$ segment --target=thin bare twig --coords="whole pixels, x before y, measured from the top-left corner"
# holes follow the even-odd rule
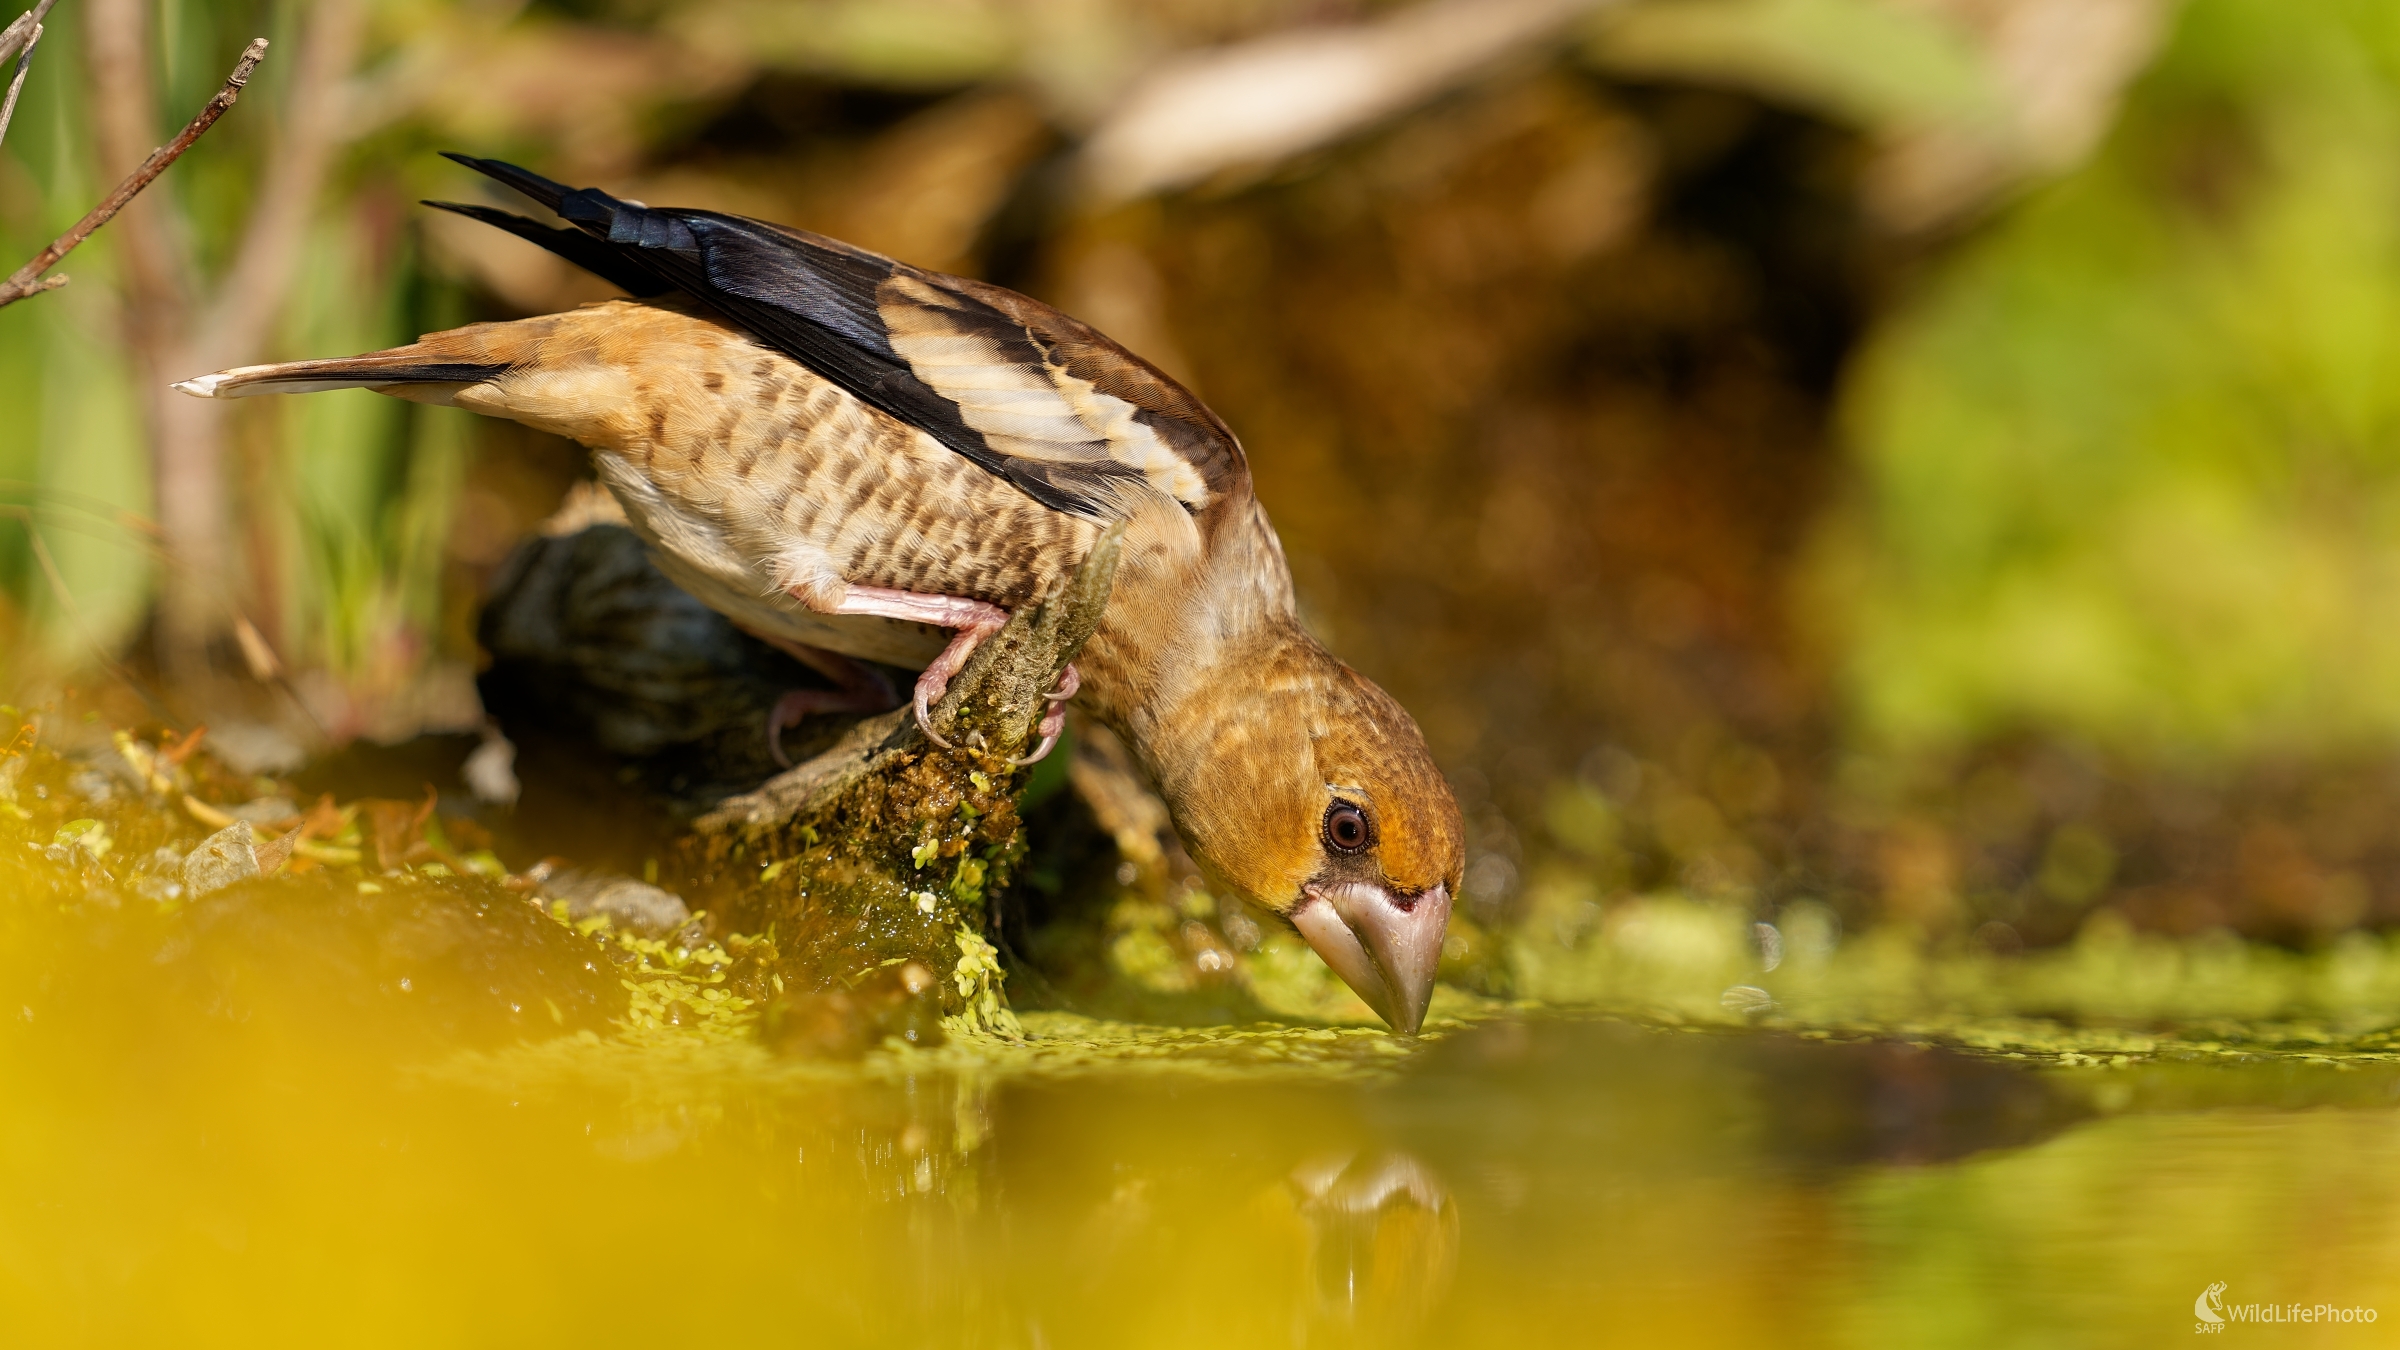
[[[0,106],[0,139],[4,139],[29,71],[34,51],[44,33],[43,21],[57,0],[41,0],[37,7],[22,14],[0,33],[0,60],[5,60],[12,54],[19,58],[5,97],[5,104]]]
[[[42,25],[36,25],[20,54],[15,71],[7,90],[4,104],[0,104],[0,140],[4,140],[29,71],[32,58],[44,31]]]
[[[269,43],[260,37],[250,44],[223,86],[173,140],[157,150],[94,209],[0,285],[0,307],[65,282],[63,276],[42,283],[36,279],[120,211],[216,123],[235,102],[256,66],[262,61]]]
[[[30,46],[32,39],[27,36],[39,29],[56,0],[43,0],[36,8],[21,15],[0,32],[0,61],[18,53],[20,46]]]

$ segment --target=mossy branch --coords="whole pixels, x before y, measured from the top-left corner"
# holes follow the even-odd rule
[[[1000,632],[980,646],[931,713],[935,730],[974,759],[1006,759],[1021,753],[1043,708],[1043,698],[1094,631],[1107,604],[1121,550],[1122,524],[1103,534],[1080,567],[1035,604],[1021,607]],[[847,789],[904,756],[933,750],[906,707],[860,722],[832,748],[748,793],[726,799],[694,824],[702,836],[769,829],[822,813]]]
[[[931,743],[905,708],[861,723],[829,751],[702,816],[685,843],[686,894],[703,894],[714,922],[727,932],[766,937],[779,987],[797,999],[854,989],[882,969],[916,966],[943,977],[927,989],[950,1030],[1008,1034],[1015,1024],[999,994],[1000,968],[985,934],[989,897],[1007,882],[1023,850],[1015,802],[1021,756],[1047,706],[1044,698],[1093,632],[1108,602],[1122,543],[1121,525],[1102,536],[1082,564],[980,646],[932,713],[934,728],[954,749]]]

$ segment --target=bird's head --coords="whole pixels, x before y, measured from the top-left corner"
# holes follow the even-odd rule
[[[1185,842],[1210,878],[1289,921],[1334,971],[1394,1028],[1413,1035],[1423,1021],[1465,860],[1460,812],[1414,721],[1390,696],[1305,637],[1295,635],[1219,697],[1200,700],[1171,735],[1176,763],[1153,763]]]

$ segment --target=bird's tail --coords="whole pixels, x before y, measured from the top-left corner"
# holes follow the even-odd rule
[[[471,329],[431,335],[414,344],[359,356],[240,367],[183,381],[172,387],[198,397],[226,398],[358,388],[398,393],[425,401],[446,402],[451,391],[497,378],[512,368],[512,362],[496,359],[488,344],[472,340]]]

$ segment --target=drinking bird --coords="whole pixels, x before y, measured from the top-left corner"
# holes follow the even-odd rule
[[[554,213],[557,226],[482,205],[427,202],[512,232],[607,280],[629,297],[533,318],[468,325],[367,355],[235,368],[175,386],[211,398],[355,388],[502,417],[579,441],[668,576],[715,609],[832,675],[841,687],[786,701],[770,730],[812,708],[889,706],[861,661],[921,669],[912,694],[920,721],[978,643],[1080,561],[1104,528],[1124,523],[1121,562],[1103,620],[1063,679],[1042,729],[1048,749],[1069,696],[1119,733],[1160,788],[1178,832],[1208,881],[1284,918],[1367,1004],[1399,1031],[1414,1034],[1424,1018],[1465,859],[1460,812],[1413,719],[1390,695],[1330,654],[1298,621],[1289,570],[1233,432],[1174,379],[1090,327],[1016,291],[924,270],[803,230],[706,210],[663,208],[562,185],[501,161],[449,155]]]

